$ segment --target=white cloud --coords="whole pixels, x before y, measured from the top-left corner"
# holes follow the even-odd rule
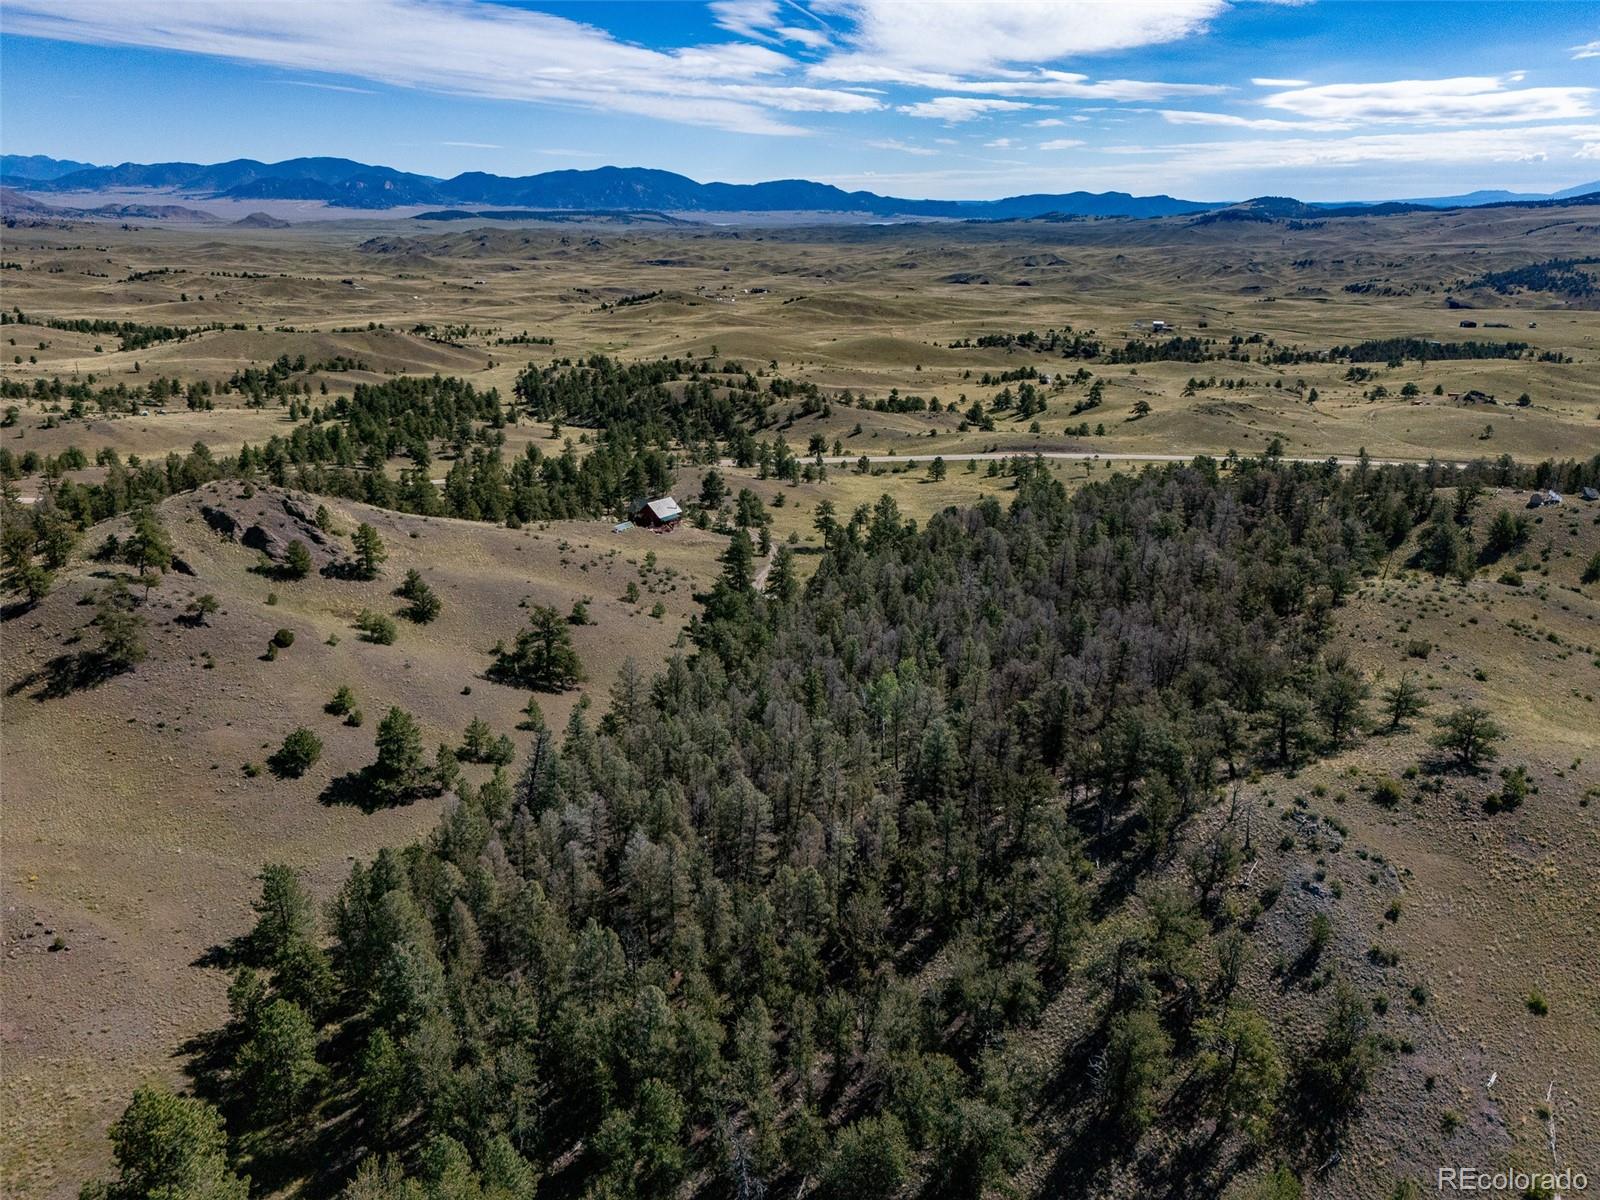
[[[793,41],[813,49],[819,49],[829,45],[831,40],[827,32],[819,28],[806,28],[783,24],[780,20],[782,13],[778,0],[712,0],[709,6],[716,24],[725,30],[763,42]]]
[[[1038,149],[1045,151],[1058,151],[1078,147],[1085,144],[1082,139],[1061,138],[1049,140],[1039,144]]]
[[[1060,127],[1068,124],[1064,120],[1057,118],[1046,118],[1029,123],[1034,127],[1039,128],[1045,128]]]
[[[6,0],[6,33],[94,44],[158,48],[361,78],[388,84],[482,98],[527,101],[644,116],[747,133],[801,134],[807,131],[778,117],[781,112],[865,112],[883,107],[879,101],[852,91],[788,84],[798,63],[770,46],[734,42],[661,50],[621,42],[602,29],[555,15],[474,0],[292,0],[243,4],[220,0]],[[742,0],[736,7],[751,18],[768,9]]]
[[[809,78],[849,84],[885,82],[937,91],[999,96],[1022,96],[1039,99],[1071,99],[1125,101],[1159,100],[1172,97],[1216,95],[1231,90],[1225,85],[1176,83],[1128,79],[1095,80],[1083,74],[1040,68],[972,78],[941,72],[895,68],[855,58],[831,58],[807,68]]]
[[[869,141],[865,144],[872,148],[899,152],[918,156],[936,156],[938,152],[930,148],[902,142],[896,139],[881,139]]]
[[[1347,121],[1376,124],[1467,124],[1485,122],[1521,122],[1570,120],[1596,115],[1600,89],[1589,87],[1509,87],[1522,79],[1521,72],[1500,76],[1325,85],[1278,92],[1264,97],[1262,104],[1317,121]]]
[[[378,94],[371,89],[342,85],[300,80],[280,80],[276,82],[286,85],[357,94],[372,95]]]
[[[993,148],[1004,149],[1013,147],[1018,144],[1015,139],[1008,137],[1000,137],[984,143],[985,148]]]
[[[504,148],[499,144],[464,141],[443,141],[438,144],[444,146],[462,148],[496,150]]]
[[[1578,60],[1596,58],[1600,58],[1600,39],[1590,42],[1570,47],[1573,59]]]
[[[1593,159],[1600,159],[1600,141],[1584,143],[1574,154],[1573,158],[1586,160]]]
[[[712,0],[709,6],[715,24],[722,29],[759,40],[772,40],[768,31],[778,22],[778,0]]]
[[[1263,77],[1254,77],[1249,81],[1256,86],[1266,88],[1292,88],[1310,86],[1310,81],[1298,79]]]
[[[1037,105],[1006,100],[969,97],[942,96],[933,99],[899,107],[897,112],[917,118],[942,120],[951,123],[965,122],[992,112],[1004,112],[1031,109]]]
[[[828,61],[833,68],[847,71],[880,70],[892,78],[901,71],[945,72],[968,76],[1017,64],[1043,64],[1075,56],[1175,41],[1201,31],[1208,20],[1226,9],[1225,0],[1142,0],[1138,3],[1111,5],[1089,0],[942,0],[938,3],[908,5],[899,0],[823,0],[815,6],[820,11],[849,18],[854,28],[845,36],[851,50]]]
[[[1160,170],[1209,175],[1249,170],[1339,168],[1378,164],[1450,166],[1497,163],[1534,163],[1582,156],[1583,146],[1600,136],[1600,125],[1548,125],[1530,127],[1473,129],[1412,133],[1367,134],[1331,139],[1287,138],[1198,143],[1175,147],[1107,147],[1108,155],[1161,156]]]
[[[1299,121],[1288,121],[1272,118],[1249,118],[1233,114],[1183,110],[1161,110],[1161,116],[1170,124],[1199,125],[1259,130],[1311,132],[1332,131],[1348,129],[1353,127],[1352,123],[1324,121],[1311,122]]]

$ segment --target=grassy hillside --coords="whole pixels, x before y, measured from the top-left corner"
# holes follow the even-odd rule
[[[254,876],[267,859],[295,864],[326,893],[350,861],[420,834],[437,818],[438,800],[371,814],[318,802],[331,780],[373,761],[373,731],[390,704],[416,715],[428,746],[456,744],[474,716],[524,746],[531,735],[515,729],[529,694],[485,679],[491,644],[525,624],[525,603],[568,609],[585,597],[593,624],[571,630],[590,681],[573,693],[539,696],[547,720],[559,729],[580,697],[605,693],[625,657],[659,663],[695,608],[691,592],[713,572],[721,538],[688,530],[669,538],[563,523],[513,532],[476,523],[404,517],[347,503],[327,502],[340,535],[316,548],[304,518],[318,501],[267,487],[216,485],[166,501],[156,510],[172,536],[177,562],[140,606],[150,656],[132,671],[63,695],[52,694],[52,662],[95,645],[94,610],[83,603],[123,568],[78,556],[43,604],[6,623],[7,896],[16,907],[7,922],[7,1111],[6,1192],[69,1192],[104,1155],[103,1131],[137,1080],[176,1074],[175,1050],[224,1012],[225,977],[203,967],[209,951],[248,928]],[[317,567],[349,557],[349,535],[362,520],[377,528],[391,555],[380,578],[369,583],[321,576],[286,583],[256,572],[263,555],[240,540],[252,526],[266,530],[280,547],[296,536],[315,546]],[[418,569],[444,603],[439,618],[421,627],[400,616],[394,645],[370,645],[353,625],[362,609],[394,614],[405,606],[392,592],[409,568]],[[321,761],[302,778],[278,779],[262,767],[296,726],[312,728],[325,745]],[[322,710],[340,685],[353,689],[366,720],[355,728]],[[220,609],[201,626],[184,623],[185,608],[202,593],[215,596]],[[125,518],[90,529],[81,543],[86,551],[128,530]],[[294,631],[294,644],[269,663],[261,658],[278,628]],[[224,513],[238,525],[232,540],[215,531],[204,514]],[[641,589],[637,604],[622,600],[630,581]]]

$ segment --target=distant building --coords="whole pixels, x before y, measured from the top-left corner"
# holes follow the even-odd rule
[[[683,513],[677,501],[671,496],[649,499],[641,499],[634,502],[631,513],[634,524],[647,528],[666,530],[673,528],[681,521]]]
[[[1600,491],[1593,487],[1584,487],[1581,492],[1582,499],[1586,501],[1593,501],[1600,500]]]
[[[1557,506],[1563,504],[1563,499],[1561,495],[1552,489],[1541,491],[1536,489],[1530,496],[1527,507],[1534,508],[1549,506]]]
[[[1459,328],[1477,328],[1477,322],[1473,320],[1462,320],[1459,324]]]
[[[1150,327],[1152,332],[1165,332],[1169,327],[1168,323],[1164,320],[1151,320]]]

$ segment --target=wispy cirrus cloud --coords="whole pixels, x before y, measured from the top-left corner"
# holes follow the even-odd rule
[[[741,41],[659,50],[624,42],[598,27],[551,14],[474,0],[289,0],[242,4],[219,0],[7,0],[7,34],[106,45],[164,49],[344,76],[462,96],[532,102],[645,116],[748,133],[791,135],[809,132],[781,115],[803,112],[860,113],[882,108],[880,101],[857,92],[792,81],[796,61],[770,46]]]
[[[961,123],[992,113],[1024,110],[1039,107],[1033,104],[1008,100],[976,97],[941,96],[925,101],[901,106],[896,110],[905,115],[917,118],[941,120],[950,123]]]
[[[1254,77],[1249,81],[1257,87],[1272,88],[1290,88],[1310,86],[1310,81],[1301,79],[1262,77]]]
[[[1038,149],[1044,151],[1057,151],[1080,147],[1086,144],[1082,139],[1058,138],[1043,142],[1038,145]]]
[[[1577,60],[1600,58],[1600,39],[1590,42],[1569,47],[1572,59]]]
[[[972,78],[941,72],[895,68],[848,58],[827,60],[806,69],[809,78],[845,84],[884,82],[936,91],[1015,98],[1117,101],[1149,101],[1184,96],[1211,96],[1231,91],[1227,85],[1120,79],[1095,79],[1083,74],[1040,67]]]
[[[372,89],[314,81],[300,80],[279,80],[275,82],[288,86],[293,86],[353,94],[372,95],[378,94]]]
[[[875,139],[865,143],[871,148],[898,152],[918,156],[929,157],[936,156],[939,152],[931,148],[903,142],[897,139]]]
[[[827,30],[816,25],[799,26],[784,22],[784,18],[796,12],[810,16],[809,12],[797,4],[780,4],[778,0],[712,0],[709,6],[714,20],[719,27],[731,32],[765,42],[795,42],[815,50],[828,45],[831,39]]]
[[[1229,113],[1186,110],[1161,110],[1161,115],[1167,123],[1176,124],[1250,129],[1263,131],[1316,132],[1346,130],[1354,127],[1351,123],[1331,121],[1287,121],[1275,118],[1251,118]]]

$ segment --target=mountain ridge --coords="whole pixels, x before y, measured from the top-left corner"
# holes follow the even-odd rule
[[[449,206],[493,205],[548,209],[591,209],[717,212],[832,212],[879,216],[1007,219],[1060,211],[1082,216],[1171,216],[1204,212],[1222,205],[1163,196],[1134,196],[1125,192],[1041,194],[988,201],[916,200],[843,189],[809,180],[787,179],[748,184],[701,183],[677,173],[647,168],[602,167],[589,170],[561,170],[514,177],[467,171],[448,180],[338,158],[299,158],[271,164],[242,158],[214,164],[175,162],[89,167],[29,178],[8,165],[0,174],[8,187],[41,193],[140,188],[180,190],[216,199],[317,200],[338,208],[383,209],[412,205]]]
[[[678,173],[652,168],[605,166],[586,170],[566,169],[515,177],[468,171],[447,179],[336,157],[299,157],[271,164],[244,157],[211,164],[176,162],[98,166],[41,155],[6,155],[0,158],[0,180],[6,187],[38,193],[144,189],[178,191],[209,199],[322,201],[332,207],[371,211],[416,205],[452,209],[486,206],[554,211],[742,212],[751,213],[814,212],[876,217],[1006,220],[1039,218],[1209,216],[1219,220],[1353,215],[1509,204],[1543,204],[1600,193],[1600,180],[1547,194],[1488,189],[1458,195],[1369,202],[1311,203],[1264,196],[1242,201],[1200,202],[1161,194],[1141,196],[1119,191],[1021,194],[993,200],[937,200],[894,197],[802,179],[781,179],[748,184],[702,183]]]

